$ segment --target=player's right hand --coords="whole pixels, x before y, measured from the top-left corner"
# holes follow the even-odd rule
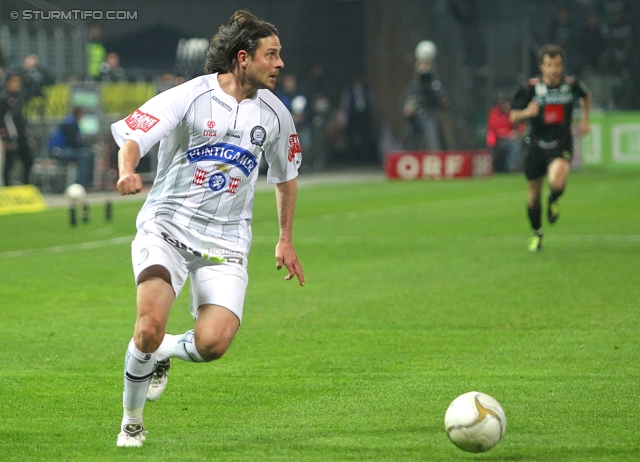
[[[121,195],[130,195],[138,193],[142,190],[143,184],[141,178],[139,174],[134,173],[132,174],[125,174],[120,176],[116,185],[117,189]]]

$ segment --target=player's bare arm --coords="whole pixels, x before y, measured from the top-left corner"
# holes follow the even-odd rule
[[[119,179],[116,186],[121,195],[135,194],[141,191],[143,186],[140,175],[136,173],[136,168],[140,160],[140,152],[138,144],[132,140],[127,140],[119,151],[118,156]]]
[[[537,116],[539,112],[539,105],[535,101],[531,101],[525,109],[519,110],[510,110],[510,118],[511,122],[516,123],[522,122],[523,120]]]
[[[580,99],[580,103],[582,111],[579,128],[580,128],[580,133],[584,135],[590,131],[589,118],[590,109],[591,101],[591,93],[587,93],[584,98]]]
[[[291,280],[294,275],[298,278],[300,286],[303,286],[305,281],[302,267],[299,261],[294,248],[292,240],[292,229],[295,207],[297,192],[297,180],[293,179],[276,185],[276,198],[278,213],[280,232],[279,240],[277,245],[275,254],[277,262],[276,268],[279,270],[284,266],[288,269],[288,273],[284,280]]]

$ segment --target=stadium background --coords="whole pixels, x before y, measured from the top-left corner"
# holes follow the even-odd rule
[[[381,153],[354,163],[377,165],[386,151],[398,147],[406,129],[401,110],[402,96],[412,77],[414,62],[413,49],[420,40],[429,39],[438,45],[437,70],[451,101],[450,114],[454,140],[447,149],[468,149],[484,147],[484,120],[498,93],[511,90],[526,77],[536,72],[535,53],[540,45],[551,41],[550,28],[561,7],[568,7],[576,31],[583,24],[588,13],[610,3],[626,4],[626,20],[634,29],[636,44],[640,14],[640,3],[591,0],[558,1],[544,0],[475,0],[331,1],[296,0],[276,3],[265,0],[211,2],[206,0],[137,2],[128,1],[60,0],[55,2],[12,0],[0,3],[0,41],[8,58],[7,68],[20,66],[22,58],[29,53],[38,53],[41,64],[55,74],[58,83],[48,89],[45,98],[31,101],[28,113],[39,141],[37,157],[47,158],[45,139],[75,101],[74,89],[84,85],[68,81],[82,81],[86,62],[84,51],[91,20],[73,20],[11,19],[10,12],[28,10],[126,11],[135,13],[135,20],[101,20],[105,49],[118,53],[129,82],[98,84],[95,113],[100,122],[96,147],[105,153],[101,168],[101,188],[114,182],[108,167],[114,148],[109,137],[108,124],[133,110],[160,89],[159,76],[168,73],[191,77],[201,68],[200,58],[193,63],[177,60],[176,51],[180,39],[210,38],[219,24],[225,23],[236,8],[245,8],[275,24],[281,33],[286,73],[295,74],[302,85],[308,80],[311,67],[318,65],[324,69],[323,81],[333,114],[339,113],[341,96],[356,74],[362,74],[373,91],[377,142]],[[604,126],[610,125],[608,117],[596,111],[636,110],[640,108],[640,60],[637,46],[628,59],[628,75],[584,76],[593,91],[597,121]],[[343,148],[331,146],[327,168],[354,162]],[[627,142],[632,148],[639,141],[636,130]],[[35,173],[46,178],[46,165],[40,164]],[[153,177],[153,157],[143,167]],[[51,189],[49,180],[40,178],[38,186]],[[597,155],[592,155],[592,163],[607,162]],[[575,73],[569,60],[568,72]],[[598,140],[609,135],[600,133]],[[629,163],[639,162],[634,156]]]

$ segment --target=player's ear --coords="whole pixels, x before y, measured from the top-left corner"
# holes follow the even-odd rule
[[[247,64],[248,60],[250,56],[247,52],[246,50],[240,50],[237,55],[237,60],[238,64],[244,68]]]

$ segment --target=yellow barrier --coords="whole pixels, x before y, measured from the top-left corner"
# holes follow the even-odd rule
[[[101,90],[101,96],[102,112],[106,114],[117,114],[128,115],[158,93],[154,83],[142,82],[132,82],[130,83],[106,83],[100,84]],[[24,114],[29,118],[34,119],[39,116],[61,118],[69,114],[71,107],[71,86],[67,83],[57,83],[43,88],[43,96],[33,98],[25,105]]]
[[[0,188],[0,215],[5,215],[17,213],[27,213],[45,210],[47,207],[41,194],[37,188],[32,185],[24,185],[20,186],[12,186]]]

